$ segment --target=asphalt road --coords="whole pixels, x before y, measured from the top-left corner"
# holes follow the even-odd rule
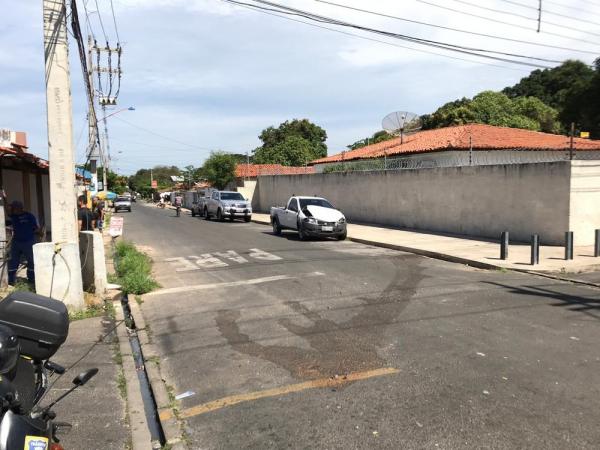
[[[532,448],[548,449],[599,448],[600,439],[600,290],[525,275],[483,271],[409,254],[347,242],[327,241],[302,242],[291,232],[277,238],[267,226],[250,223],[216,223],[138,203],[132,213],[125,213],[125,236],[151,255],[161,290],[146,298],[142,307],[154,341],[161,350],[161,368],[174,393],[195,392],[179,403],[192,449],[265,449]]]

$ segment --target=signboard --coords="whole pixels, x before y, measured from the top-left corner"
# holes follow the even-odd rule
[[[590,133],[586,131],[581,131],[580,134],[580,138],[582,138],[589,139],[590,137]]]
[[[122,217],[111,216],[110,222],[109,231],[110,236],[114,237],[121,236],[123,232],[123,228],[124,218]]]
[[[152,180],[151,183],[151,187],[156,189],[157,187],[157,180]]]

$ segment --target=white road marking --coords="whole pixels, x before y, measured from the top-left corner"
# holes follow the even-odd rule
[[[187,259],[183,257],[175,257],[171,258],[167,258],[165,261],[176,264],[181,266],[175,268],[176,272],[185,272],[190,271],[199,270],[199,268]]]
[[[272,261],[281,260],[282,258],[273,254],[263,251],[257,248],[253,248],[251,249],[250,250],[249,257],[254,258],[259,260]]]
[[[146,296],[151,296],[186,292],[220,288],[250,285],[254,285],[277,281],[324,276],[324,273],[316,271],[295,276],[287,275],[278,275],[274,276],[228,282],[215,283],[195,285],[177,287],[157,290],[144,295]]]
[[[215,253],[215,255],[219,257],[224,259],[228,259],[241,264],[243,263],[247,263],[248,261],[247,259],[241,256],[233,250],[230,250],[226,252]]]
[[[196,255],[189,256],[190,259],[194,259],[198,269],[201,268],[207,269],[212,268],[225,267],[230,265],[213,256],[209,253],[198,256],[194,256]]]

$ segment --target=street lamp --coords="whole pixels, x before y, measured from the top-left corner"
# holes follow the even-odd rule
[[[103,165],[103,190],[107,192],[107,187],[106,183],[107,179],[107,167],[105,167],[109,164],[110,158],[110,147],[108,139],[107,118],[115,115],[125,111],[135,111],[135,107],[131,106],[130,107],[121,109],[103,117],[104,129],[104,140],[106,148],[106,152],[104,152]]]

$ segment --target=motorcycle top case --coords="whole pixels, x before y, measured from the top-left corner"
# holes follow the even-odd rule
[[[36,360],[44,360],[50,358],[66,340],[68,334],[69,324],[68,312],[63,302],[29,292],[14,292],[0,301],[0,323],[9,326],[19,338],[21,354]]]

